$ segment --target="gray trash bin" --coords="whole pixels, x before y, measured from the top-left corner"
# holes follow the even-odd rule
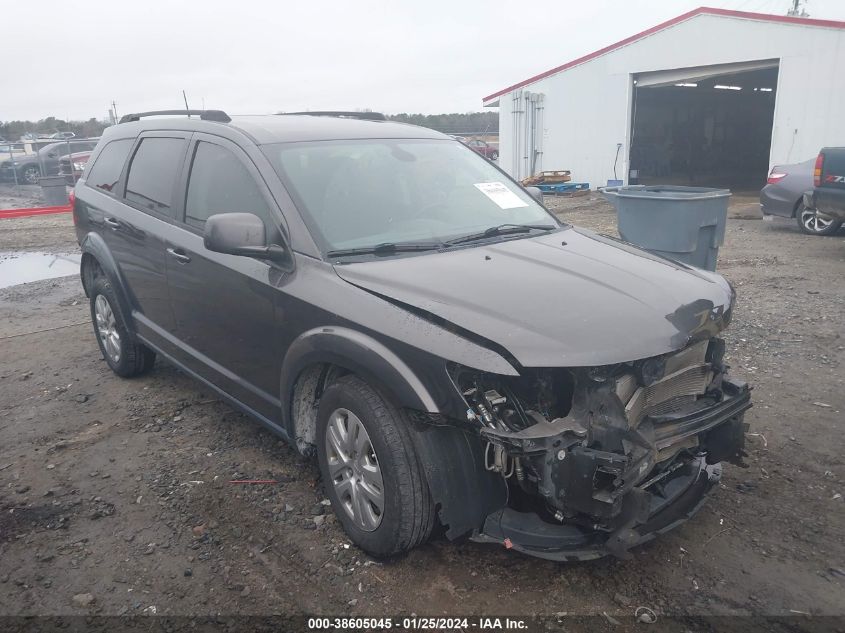
[[[618,216],[618,230],[622,238],[647,250],[674,260],[709,270],[715,270],[719,246],[723,243],[726,224],[728,201],[731,194],[727,189],[658,185],[653,186],[634,185],[601,189],[604,195],[616,208]]]
[[[66,186],[66,182],[64,176],[47,176],[40,178],[38,182],[41,188],[45,198],[46,206],[63,206],[68,204],[68,196]]]

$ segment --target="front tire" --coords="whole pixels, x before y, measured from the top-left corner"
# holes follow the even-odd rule
[[[317,444],[319,465],[327,493],[337,516],[352,541],[372,556],[385,557],[409,550],[429,539],[434,523],[434,508],[424,472],[414,446],[407,416],[366,383],[354,375],[347,375],[328,386],[321,399],[318,412]]]
[[[102,355],[113,372],[122,377],[133,377],[147,372],[153,367],[155,360],[155,353],[144,345],[132,342],[126,320],[121,310],[111,283],[106,277],[99,275],[95,279],[90,292],[90,310],[95,333]]]
[[[39,179],[41,175],[39,167],[36,165],[30,165],[23,168],[20,173],[20,177],[22,181],[26,184],[33,185],[37,184]]]
[[[800,201],[795,214],[800,230],[807,234],[821,236],[834,235],[842,225],[842,221],[820,217],[815,209],[811,209],[807,207]]]

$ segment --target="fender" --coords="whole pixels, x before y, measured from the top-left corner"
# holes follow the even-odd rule
[[[423,423],[411,416],[411,436],[420,457],[432,495],[438,508],[438,516],[449,540],[482,529],[486,516],[505,505],[507,494],[503,479],[485,469],[482,441],[460,428]],[[283,404],[283,425],[291,438],[297,438],[290,412],[295,384],[302,371],[315,363],[332,363],[354,372],[372,384],[380,384],[389,389],[396,405],[430,413],[440,413],[439,408],[427,387],[404,361],[384,345],[366,334],[345,327],[319,327],[305,332],[292,343],[283,362],[281,377],[281,397]]]
[[[124,280],[119,268],[109,248],[101,236],[94,232],[88,232],[80,245],[83,256],[83,265],[86,260],[86,255],[93,257],[109,280],[115,292],[122,313],[127,319],[132,320],[132,311],[131,304],[126,293],[126,288]],[[83,273],[81,265],[81,277],[86,296],[89,296],[90,291],[88,281]],[[134,328],[130,328],[130,336],[135,343]]]
[[[356,373],[372,384],[382,384],[389,390],[396,400],[397,405],[431,413],[439,413],[439,408],[431,394],[419,378],[405,362],[383,344],[363,333],[344,327],[320,327],[306,331],[294,340],[285,356],[282,366],[280,392],[283,414],[283,423],[292,435],[291,405],[294,387],[301,372],[306,368],[317,363],[332,363]]]

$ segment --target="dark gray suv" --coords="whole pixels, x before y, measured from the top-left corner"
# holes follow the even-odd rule
[[[75,190],[74,217],[83,254],[81,272],[101,352],[114,372],[126,378],[150,370],[158,353],[319,461],[325,488],[339,519],[352,540],[372,555],[391,555],[423,543],[436,530],[560,561],[618,555],[691,517],[719,478],[722,460],[741,462],[749,388],[728,377],[720,331],[730,322],[735,292],[721,276],[654,256],[625,243],[560,223],[525,189],[465,145],[429,129],[389,122],[374,114],[319,113],[231,118],[221,111],[201,111],[193,117],[130,115],[106,131]]]

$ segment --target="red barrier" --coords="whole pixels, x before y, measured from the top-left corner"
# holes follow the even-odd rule
[[[33,208],[11,209],[0,210],[0,219],[7,218],[16,218],[52,214],[68,213],[72,212],[72,205],[68,204],[68,205],[49,207]]]

